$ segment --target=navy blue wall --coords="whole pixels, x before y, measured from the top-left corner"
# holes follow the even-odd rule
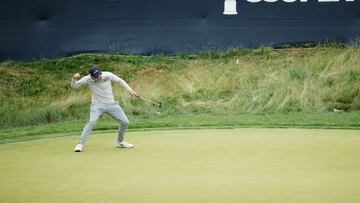
[[[312,1],[287,3],[282,0],[270,3],[263,0],[257,3],[252,3],[245,0],[237,0],[237,15],[224,15],[224,0],[0,0],[0,60],[11,59],[27,59],[56,57],[82,52],[155,54],[159,53],[174,54],[181,52],[197,52],[203,50],[220,50],[236,47],[256,47],[264,44],[274,46],[281,46],[285,44],[301,42],[312,42],[337,39],[350,44],[355,38],[360,37],[360,0],[351,1],[325,2]]]

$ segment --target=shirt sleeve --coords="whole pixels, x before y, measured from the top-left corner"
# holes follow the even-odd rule
[[[71,83],[71,87],[75,89],[76,89],[87,83],[88,76],[86,76],[80,79],[81,80],[76,80],[73,78],[72,77]]]
[[[112,73],[110,74],[111,76],[111,80],[115,82],[124,87],[127,91],[131,92],[132,90],[132,89],[124,80]]]

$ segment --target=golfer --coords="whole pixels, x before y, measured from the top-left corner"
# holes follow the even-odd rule
[[[131,96],[137,96],[136,92],[132,90],[128,84],[122,79],[110,72],[102,72],[98,67],[94,65],[89,68],[89,75],[86,76],[80,79],[80,73],[75,73],[71,81],[71,87],[75,89],[83,85],[87,84],[91,90],[92,94],[91,104],[90,111],[90,117],[81,134],[79,143],[75,147],[74,152],[81,152],[85,143],[97,120],[102,113],[106,113],[116,120],[120,125],[118,132],[117,142],[116,146],[122,148],[133,148],[133,145],[124,141],[124,136],[128,126],[129,121],[127,117],[120,106],[118,102],[114,100],[111,81],[117,83],[123,87],[130,92]]]

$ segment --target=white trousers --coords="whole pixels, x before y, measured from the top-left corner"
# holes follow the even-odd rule
[[[90,109],[90,117],[83,130],[80,137],[80,143],[84,145],[95,124],[97,120],[102,113],[106,113],[112,117],[114,119],[120,124],[118,132],[118,142],[122,142],[124,140],[124,136],[128,127],[129,122],[127,117],[120,106],[117,102],[109,104],[99,103],[92,102]]]

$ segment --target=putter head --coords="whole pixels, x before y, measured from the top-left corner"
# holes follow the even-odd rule
[[[160,109],[162,105],[162,104],[160,101],[159,106]]]

